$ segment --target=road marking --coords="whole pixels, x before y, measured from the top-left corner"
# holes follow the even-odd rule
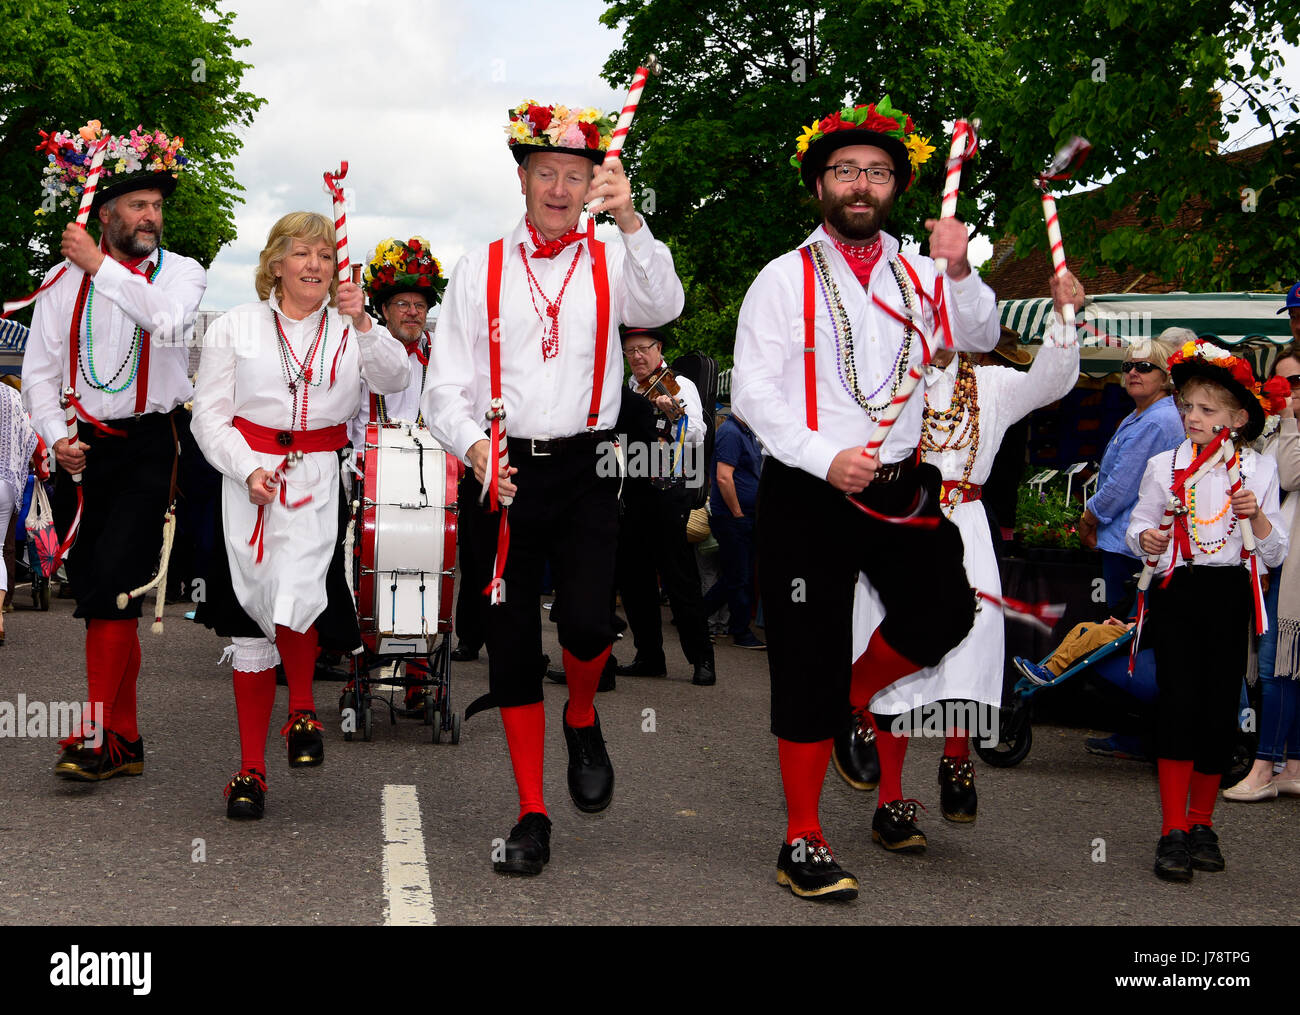
[[[383,873],[385,901],[384,926],[432,925],[436,924],[416,787],[408,785],[385,785],[383,794],[382,821],[384,836]]]

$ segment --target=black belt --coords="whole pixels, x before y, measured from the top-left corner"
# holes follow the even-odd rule
[[[598,431],[587,431],[569,436],[554,438],[524,438],[507,436],[508,447],[512,454],[520,453],[538,457],[585,452],[589,452],[602,442],[614,442],[617,436],[614,430],[602,430]]]
[[[919,449],[910,457],[898,462],[879,466],[876,471],[872,480],[872,484],[886,484],[894,482],[902,478],[916,468],[920,463],[920,453]]]

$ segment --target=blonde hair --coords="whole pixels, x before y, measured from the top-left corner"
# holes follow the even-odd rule
[[[320,241],[327,242],[331,249],[335,249],[337,239],[334,224],[322,214],[311,212],[293,212],[284,216],[273,225],[268,235],[266,244],[259,256],[259,263],[255,279],[255,286],[259,300],[267,300],[273,288],[280,297],[281,287],[274,271],[289,253],[295,241],[313,242]],[[332,270],[329,292],[330,305],[336,304],[338,283],[337,272]]]
[[[1174,387],[1168,368],[1168,358],[1181,345],[1186,341],[1195,340],[1195,334],[1188,329],[1180,328],[1167,328],[1156,339],[1139,339],[1131,344],[1125,358],[1129,361],[1149,361],[1165,374],[1164,390],[1172,391]]]

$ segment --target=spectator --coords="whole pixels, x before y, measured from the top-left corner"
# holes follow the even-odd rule
[[[1259,742],[1254,765],[1243,779],[1223,793],[1225,799],[1240,802],[1261,801],[1283,795],[1300,796],[1300,687],[1296,682],[1300,668],[1296,666],[1297,632],[1300,627],[1300,562],[1300,556],[1285,560],[1280,572],[1273,571],[1265,597],[1269,629],[1259,642],[1258,667],[1260,686]],[[1266,442],[1263,452],[1277,461],[1281,490],[1294,491],[1300,487],[1300,437],[1294,412],[1300,393],[1300,341],[1289,348],[1276,362],[1272,375],[1290,381],[1292,395],[1282,413],[1277,433]],[[1296,531],[1296,510],[1300,497],[1291,493],[1282,506],[1283,523],[1291,534]],[[1274,765],[1284,761],[1285,770],[1274,776]],[[1294,297],[1300,307],[1300,295]]]
[[[718,429],[714,457],[714,480],[710,495],[710,527],[718,542],[721,577],[705,596],[705,612],[710,615],[726,602],[729,610],[728,633],[737,647],[762,650],[766,645],[752,633],[749,625],[753,614],[755,561],[754,516],[762,454],[757,438],[741,417],[733,412]]]
[[[16,390],[6,384],[0,384],[0,537],[8,532],[11,519],[22,500],[28,472],[28,464],[33,461],[38,442],[37,434],[23,409],[21,400]],[[8,568],[0,558],[0,601],[9,587]],[[0,611],[0,647],[5,643],[4,614]]]

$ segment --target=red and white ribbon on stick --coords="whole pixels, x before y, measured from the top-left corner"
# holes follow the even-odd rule
[[[339,170],[333,173],[327,171],[323,175],[325,191],[331,197],[336,233],[336,258],[337,280],[340,285],[349,281],[350,263],[346,222],[346,195],[340,185],[348,173],[349,164],[346,160],[341,162]],[[345,327],[331,365],[330,387],[334,386],[339,358],[346,346],[352,323],[350,316],[341,315]]]
[[[75,223],[83,230],[87,228],[96,189],[111,136],[106,133],[95,145]],[[5,318],[30,305],[45,291],[54,285],[66,272],[69,266],[66,261],[51,279],[26,296],[18,300],[6,301],[3,305],[3,312],[0,317]]]
[[[1055,275],[1061,276],[1067,270],[1056,204],[1048,188],[1050,182],[1067,180],[1084,161],[1091,150],[1091,145],[1086,139],[1076,136],[1058,152],[1049,168],[1038,177],[1037,186],[1042,190],[1042,205]],[[1072,303],[1064,306],[1064,323],[1067,328],[1075,328],[1075,309]]]
[[[612,134],[609,148],[606,152],[602,166],[620,156],[643,91],[650,75],[659,76],[660,66],[655,56],[650,53],[644,66],[638,66],[632,80],[629,91]],[[592,202],[588,207],[588,238],[594,238],[595,224],[595,217],[602,202],[598,200]]]
[[[933,342],[927,342],[922,338],[923,351],[922,362],[911,366],[890,403],[878,420],[870,439],[861,452],[865,458],[876,455],[921,380],[925,366],[930,362]],[[961,171],[964,164],[976,151],[978,142],[972,122],[960,119],[955,123],[941,208],[940,218],[951,218],[955,216]],[[933,306],[935,313],[934,330],[942,333],[944,346],[950,349],[952,345],[951,333],[943,298],[943,272],[947,269],[946,261],[942,258],[935,261],[936,285],[934,297],[930,297],[918,288],[918,295]],[[897,524],[915,526],[922,523],[922,518],[914,516],[896,519],[885,519]]]
[[[1242,541],[1242,557],[1247,560],[1250,572],[1253,602],[1255,610],[1256,634],[1261,636],[1267,632],[1268,628],[1267,616],[1260,577],[1253,529],[1248,519],[1239,519],[1238,526]],[[1231,494],[1235,494],[1242,489],[1242,480],[1235,442],[1229,441],[1226,446],[1229,450],[1224,453]]]
[[[1009,619],[1022,621],[1038,628],[1050,635],[1056,623],[1065,614],[1066,604],[1042,601],[1033,603],[976,589],[977,598],[999,607]]]

